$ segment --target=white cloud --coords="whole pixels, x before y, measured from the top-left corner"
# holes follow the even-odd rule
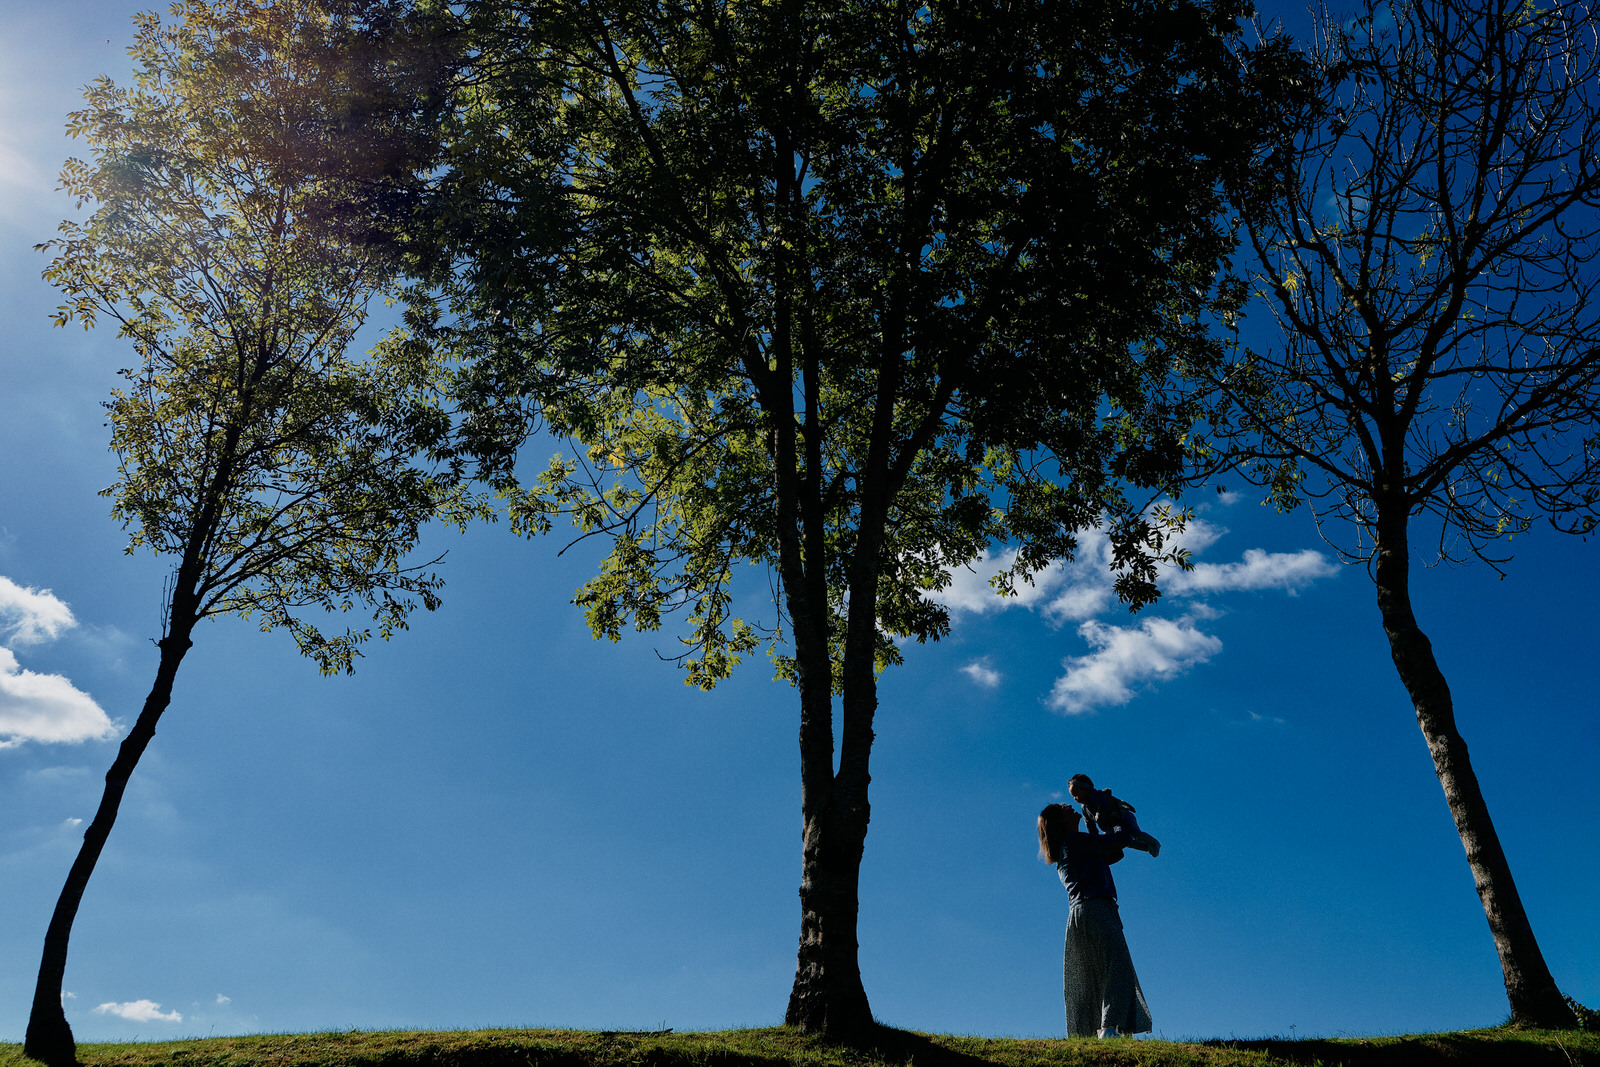
[[[48,591],[23,587],[5,576],[0,576],[0,673],[0,750],[28,741],[73,742],[111,737],[117,729],[97,703],[63,676],[23,670],[8,645],[24,646],[54,639],[77,624],[68,605]]]
[[[1066,567],[1067,571],[1061,592],[1046,605],[1045,613],[1055,621],[1078,621],[1090,619],[1118,606],[1115,591],[1114,552],[1109,535],[1103,529],[1096,528],[1080,533],[1077,556]],[[1226,529],[1192,517],[1182,529],[1167,535],[1164,551],[1186,550],[1194,555],[1203,551],[1226,533]],[[1167,591],[1170,576],[1180,572],[1173,563],[1157,562],[1157,586]]]
[[[1045,607],[1045,614],[1054,621],[1089,619],[1102,613],[1111,607],[1115,598],[1113,586],[1108,573],[1104,582],[1076,582],[1065,589]]]
[[[991,689],[998,687],[1002,679],[1002,675],[990,666],[988,658],[984,657],[973,661],[959,668],[960,672],[966,675],[981,687]]]
[[[1134,698],[1133,684],[1146,680],[1171,678],[1221,651],[1221,639],[1200,632],[1188,616],[1176,620],[1146,619],[1138,628],[1110,626],[1090,619],[1078,631],[1094,650],[1090,655],[1065,659],[1066,673],[1055,682],[1047,702],[1051,708],[1067,715],[1085,714],[1099,707],[1122,705]]]
[[[1222,642],[1198,627],[1224,613],[1209,599],[1238,591],[1281,590],[1292,596],[1315,581],[1337,574],[1338,566],[1319,551],[1271,552],[1251,547],[1234,563],[1196,563],[1188,572],[1171,563],[1156,564],[1156,585],[1170,597],[1182,597],[1179,618],[1149,618],[1135,627],[1099,621],[1120,608],[1115,592],[1114,554],[1108,533],[1097,528],[1080,532],[1075,559],[1046,567],[1031,584],[1018,584],[1016,596],[999,597],[988,579],[1016,563],[1016,549],[984,554],[969,567],[953,571],[951,586],[932,597],[948,606],[953,616],[997,612],[1016,605],[1038,612],[1051,623],[1075,622],[1091,653],[1064,660],[1065,673],[1056,681],[1046,701],[1054,709],[1069,716],[1132,701],[1140,684],[1169,680],[1222,651]],[[1180,530],[1167,532],[1163,551],[1187,553],[1192,560],[1228,534],[1226,527],[1192,515]],[[959,669],[977,684],[990,688],[999,684],[999,676],[982,657]],[[1237,498],[1237,494],[1224,495],[1224,505]],[[1156,610],[1173,602],[1167,598]]]
[[[231,997],[219,993],[217,994],[215,1003],[219,1005],[225,1005],[231,1002]]]
[[[63,826],[69,829],[75,828],[83,823],[83,819],[78,817],[69,817],[63,821]]]
[[[929,593],[929,598],[946,605],[953,613],[963,611],[980,614],[1018,606],[1032,608],[1041,603],[1064,579],[1064,566],[1056,563],[1033,576],[1032,582],[1017,581],[1013,595],[1002,597],[989,582],[991,578],[1014,565],[1017,557],[1016,549],[1006,549],[992,555],[986,550],[981,558],[969,565],[951,570],[951,582],[945,589]]]
[[[48,590],[35,590],[21,586],[4,576],[0,576],[0,633],[6,634],[6,643],[31,644],[54,639],[62,632],[75,626],[76,622],[68,606]]]
[[[1044,607],[1044,613],[1053,622],[1088,619],[1108,609],[1115,601],[1112,565],[1113,554],[1109,537],[1103,530],[1096,528],[1080,532],[1077,551],[1072,561],[1059,565],[1062,571],[1059,591]]]
[[[1089,618],[1105,609],[1113,598],[1110,542],[1106,534],[1097,528],[1080,532],[1078,550],[1073,560],[1053,563],[1033,575],[1031,581],[1015,581],[1013,595],[1001,596],[990,583],[993,577],[1015,565],[1018,553],[1013,547],[994,553],[987,552],[968,566],[951,570],[951,583],[943,590],[928,594],[930,598],[946,605],[954,613],[983,614],[1018,607],[1041,611],[1052,620]]]
[[[1015,564],[1017,551],[1010,548],[991,555],[988,551],[971,565],[951,571],[951,585],[929,596],[957,613],[983,614],[1016,606],[1040,611],[1053,622],[1089,620],[1116,606],[1114,556],[1109,534],[1097,527],[1079,532],[1077,552],[1072,560],[1052,564],[1034,575],[1031,583],[1018,582],[1013,596],[1001,597],[990,584],[990,578]],[[1169,535],[1166,548],[1200,553],[1226,533],[1226,529],[1192,517],[1181,531]],[[1158,564],[1158,584],[1165,591],[1174,577],[1184,574],[1171,564]]]
[[[1309,549],[1291,553],[1269,553],[1260,549],[1247,549],[1240,562],[1225,564],[1198,563],[1188,572],[1178,571],[1172,574],[1165,585],[1171,592],[1182,595],[1195,595],[1237,590],[1281,589],[1292,595],[1311,582],[1337,573],[1338,567],[1322,553]]]
[[[146,998],[134,1001],[121,1003],[111,1002],[104,1003],[93,1009],[96,1013],[114,1015],[133,1022],[150,1022],[154,1021],[173,1022],[182,1022],[182,1015],[176,1010],[166,1013],[161,1012],[159,1004]]]
[[[93,699],[62,676],[37,673],[21,669],[14,654],[8,649],[0,647],[0,748],[11,747],[25,741],[67,743],[108,738],[116,733],[116,727]]]

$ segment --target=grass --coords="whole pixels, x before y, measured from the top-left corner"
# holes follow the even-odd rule
[[[400,1031],[270,1035],[127,1044],[80,1044],[79,1059],[87,1067],[781,1067],[1183,1067],[1524,1067],[1600,1067],[1600,1033],[1526,1030],[1506,1027],[1446,1033],[1373,1038],[1221,1040],[1185,1042],[1073,1039],[1001,1039],[925,1034],[884,1028],[857,1045],[842,1046],[780,1028],[691,1033],[623,1033],[550,1030]],[[0,1043],[0,1067],[34,1067],[18,1045]]]

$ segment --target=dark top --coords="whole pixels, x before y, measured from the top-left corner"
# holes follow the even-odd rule
[[[1113,796],[1109,789],[1092,790],[1081,803],[1088,833],[1097,833],[1120,824],[1124,809],[1133,810],[1131,806]]]
[[[1102,898],[1116,899],[1116,890],[1109,864],[1114,856],[1120,857],[1121,851],[1131,843],[1125,828],[1118,827],[1102,835],[1092,835],[1081,831],[1068,834],[1063,842],[1057,867],[1059,875],[1072,903],[1077,904],[1087,899]]]

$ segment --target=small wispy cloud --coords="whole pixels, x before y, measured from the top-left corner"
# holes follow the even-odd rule
[[[215,1002],[218,1005],[225,1005],[231,1003],[231,997],[218,993]]]
[[[0,223],[18,224],[29,218],[27,213],[49,203],[49,194],[53,183],[50,176],[30,158],[28,148],[7,135],[8,127],[12,127],[4,108],[0,108]],[[4,57],[0,57],[0,64],[5,62]]]
[[[147,999],[142,999],[128,1002],[109,1002],[101,1004],[93,1009],[95,1013],[112,1015],[134,1022],[181,1022],[183,1017],[177,1010],[165,1013],[160,1011],[160,1004]]]
[[[979,686],[989,689],[997,688],[1002,680],[1002,675],[991,666],[987,656],[973,661],[959,668],[960,672],[966,675]]]
[[[1197,629],[1191,617],[1175,619],[1147,619],[1137,627],[1117,627],[1091,620],[1080,625],[1079,633],[1094,650],[1089,655],[1065,659],[1066,673],[1055,682],[1046,704],[1065,715],[1085,714],[1099,707],[1123,705],[1133,699],[1137,683],[1174,677],[1221,651],[1222,641]]]
[[[59,119],[53,120],[52,107],[39,107],[38,85],[49,80],[47,73],[49,46],[39,49],[35,33],[16,34],[27,25],[25,21],[5,26],[11,38],[0,42],[0,224],[24,226],[36,233],[42,210],[46,219],[55,219],[58,208],[52,193],[61,144]],[[9,16],[14,5],[9,4],[0,9]]]
[[[34,590],[20,585],[0,574],[0,639],[9,645],[28,645],[56,639],[62,632],[75,626],[76,622],[68,606],[49,590]]]
[[[1247,549],[1239,562],[1225,564],[1197,563],[1192,570],[1173,572],[1165,587],[1176,595],[1194,595],[1239,590],[1281,589],[1291,595],[1320,578],[1330,577],[1339,571],[1337,565],[1321,553],[1310,549],[1292,553],[1270,553],[1260,549]]]
[[[63,826],[70,829],[75,828],[83,823],[83,819],[78,817],[69,817],[63,821]]]

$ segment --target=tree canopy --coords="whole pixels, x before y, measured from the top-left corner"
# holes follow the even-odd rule
[[[1275,483],[1287,504],[1304,488],[1326,503],[1317,509],[1367,532],[1358,542],[1327,532],[1349,557],[1366,559],[1375,552],[1379,500],[1429,522],[1440,558],[1498,563],[1496,544],[1547,517],[1578,533],[1594,529],[1598,465],[1591,435],[1597,396],[1596,328],[1600,325],[1600,170],[1591,148],[1600,132],[1600,60],[1594,16],[1580,3],[1533,9],[1493,0],[1415,0],[1398,6],[1368,4],[1348,25],[1324,14],[1315,56],[1320,91],[1296,118],[1288,187],[1253,201],[1247,214],[1257,260],[1287,343],[1236,368],[1235,397],[1256,396],[1242,411],[1261,475],[1278,462],[1287,476]]]
[[[949,618],[935,595],[950,573],[1001,541],[1020,549],[1008,585],[1075,551],[1075,531],[1103,521],[1116,538],[1119,592],[1134,607],[1154,597],[1154,558],[1167,550],[1147,504],[1179,479],[1195,405],[1183,375],[1220,354],[1206,318],[1236,308],[1239,292],[1218,282],[1233,240],[1223,218],[1224,187],[1252,179],[1245,166],[1260,130],[1274,120],[1282,46],[1241,47],[1238,4],[1161,0],[691,4],[666,0],[531,3],[488,0],[461,5],[466,73],[426,206],[400,236],[441,301],[431,322],[419,312],[416,340],[453,358],[464,449],[505,496],[520,530],[541,533],[564,515],[611,546],[598,575],[576,593],[597,635],[658,628],[674,610],[684,613],[687,681],[710,687],[764,641],[800,696],[804,868],[800,957],[788,1019],[807,1028],[854,1029],[871,1021],[856,965],[856,876],[864,843],[877,670],[899,659],[898,641],[942,636]],[[768,570],[778,591],[774,617],[750,620],[733,611],[732,582],[744,563]],[[536,475],[518,465],[535,430],[571,444]],[[837,751],[832,697],[843,699]]]
[[[1394,663],[1410,695],[1471,865],[1500,956],[1514,1019],[1548,1025],[1572,1025],[1528,922],[1455,722],[1451,692],[1411,608],[1411,542],[1425,538],[1431,559],[1506,563],[1505,542],[1543,517],[1579,534],[1594,530],[1600,491],[1600,269],[1600,23],[1588,3],[1534,6],[1500,0],[1407,0],[1363,3],[1353,20],[1323,10],[1312,55],[1315,92],[1304,99],[1291,142],[1278,146],[1287,184],[1246,200],[1244,213],[1264,292],[1283,330],[1283,343],[1238,362],[1218,381],[1238,406],[1223,433],[1251,474],[1283,505],[1310,498],[1326,537],[1350,559],[1369,563]]]
[[[349,350],[371,299],[392,289],[393,264],[382,252],[329,224],[336,188],[308,171],[302,160],[327,155],[340,138],[345,45],[361,25],[352,4],[329,10],[313,0],[219,0],[178,5],[172,25],[151,14],[138,16],[133,87],[97,80],[68,127],[92,149],[92,161],[68,161],[62,183],[92,215],[63,224],[46,277],[66,294],[57,322],[113,320],[137,357],[106,407],[120,476],[108,490],[114,517],[130,530],[129,552],[150,551],[171,559],[155,683],[107,778],[105,793],[51,919],[27,1035],[26,1054],[56,1065],[74,1062],[74,1044],[59,1000],[72,922],[134,768],[170,701],[173,681],[199,621],[218,614],[243,615],[267,630],[285,628],[324,672],[349,671],[374,626],[383,638],[403,628],[416,603],[435,608],[439,581],[430,566],[408,560],[423,524],[442,514],[460,523],[481,512],[453,467],[427,461],[450,429],[437,397],[437,368],[392,343],[360,357]],[[371,613],[372,625],[329,631],[327,622],[358,608]]]

